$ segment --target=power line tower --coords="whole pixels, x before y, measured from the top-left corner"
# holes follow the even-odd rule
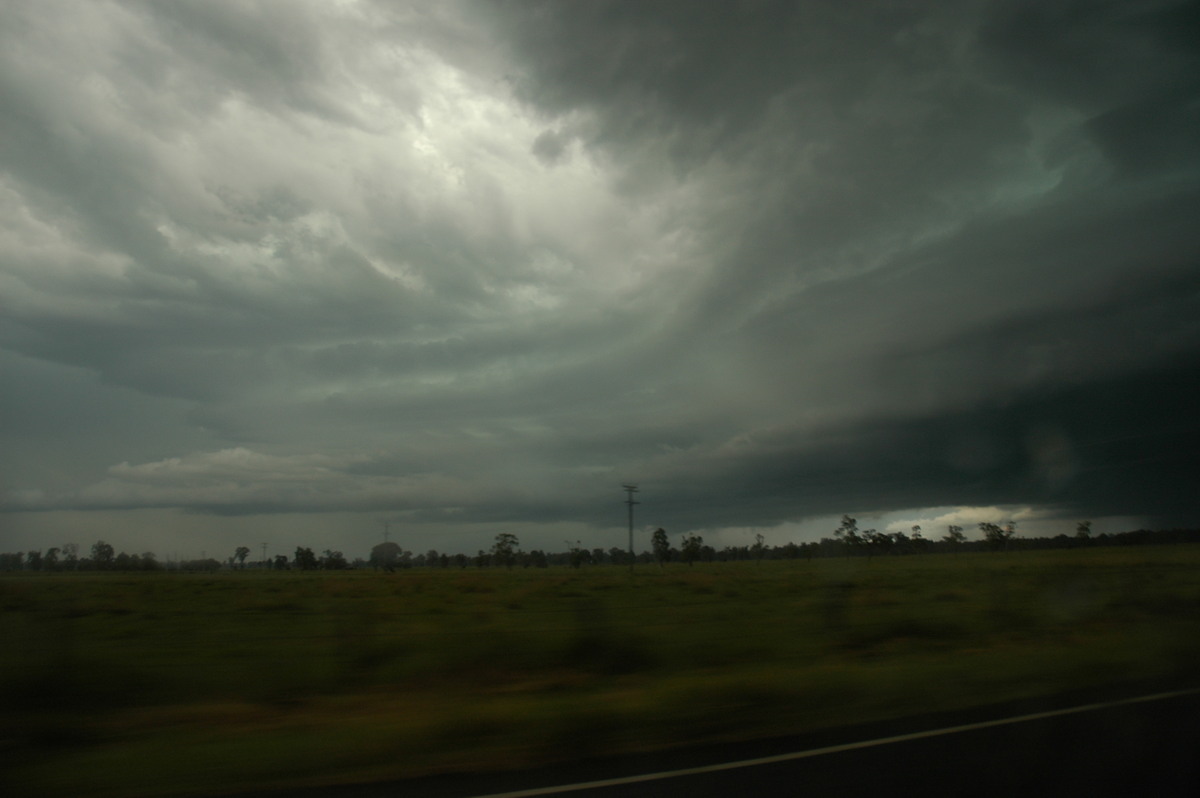
[[[635,560],[633,545],[633,506],[640,503],[634,500],[633,494],[639,492],[638,487],[634,484],[625,484],[621,487],[627,492],[627,498],[625,502],[628,506],[629,551],[630,561],[630,569],[632,573]]]

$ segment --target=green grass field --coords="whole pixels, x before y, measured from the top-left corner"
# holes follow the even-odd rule
[[[1200,672],[1200,546],[1160,546],[1060,551],[704,564],[624,568],[312,573],[132,574],[16,574],[0,579],[0,764],[14,795],[169,795],[414,776],[442,771],[522,767],[601,754],[782,734],[1150,678],[1190,680]]]

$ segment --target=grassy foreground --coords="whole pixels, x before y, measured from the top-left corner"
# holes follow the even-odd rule
[[[455,770],[513,768],[602,754],[789,733],[1146,678],[1200,675],[1200,546],[1165,546],[1059,551],[673,566],[566,570],[175,574],[17,574],[0,580],[0,764],[10,795],[171,795],[403,777]]]

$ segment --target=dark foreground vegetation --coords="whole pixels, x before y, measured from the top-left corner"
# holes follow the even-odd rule
[[[499,568],[315,571],[227,570],[220,573],[20,572],[0,577],[0,766],[8,795],[184,795],[305,784],[382,780],[437,772],[522,767],[589,756],[785,734],[1140,679],[1193,680],[1200,665],[1200,545],[1080,546],[1071,549],[965,552],[960,556],[840,556],[615,568]]]

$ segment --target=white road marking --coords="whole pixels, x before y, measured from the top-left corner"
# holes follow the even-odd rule
[[[771,764],[921,739],[965,732],[1135,704],[1199,694],[1200,688],[1188,689],[1085,705],[918,732],[764,757],[646,774],[478,796],[475,798],[526,798],[653,781]]]

